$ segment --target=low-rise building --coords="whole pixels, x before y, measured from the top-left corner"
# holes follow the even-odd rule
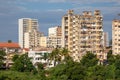
[[[18,43],[10,42],[12,43],[4,42],[0,42],[0,50],[4,50],[6,54],[4,62],[6,67],[10,67],[13,63],[12,58],[15,54],[20,54],[22,51]]]
[[[44,64],[44,67],[53,67],[53,65],[48,63],[50,62],[49,61],[47,57],[52,51],[53,50],[49,50],[46,48],[47,49],[35,50],[30,50],[28,53],[28,57],[32,59],[31,60],[34,66],[37,67],[36,65],[37,63],[41,63]]]
[[[5,51],[7,54],[10,53],[18,53],[22,50],[21,49],[18,43],[15,43],[11,42],[13,43],[4,42],[0,42],[0,49]]]

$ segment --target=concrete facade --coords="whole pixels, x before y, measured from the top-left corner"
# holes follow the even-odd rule
[[[61,27],[59,26],[55,26],[57,27],[53,27],[49,28],[48,33],[49,31],[48,36],[48,38],[47,47],[52,48],[61,48],[61,38],[62,40],[61,35],[62,37]]]
[[[120,54],[120,19],[116,19],[112,21],[112,50],[114,55]]]
[[[89,51],[95,54],[102,54],[102,46],[101,41],[102,43],[103,27],[103,21],[102,17],[103,19],[101,12],[99,10],[95,10],[93,14],[91,11],[85,11],[81,14],[83,15],[76,14],[75,15],[73,10],[69,10],[67,14],[62,17],[62,47],[66,47],[70,51],[70,55],[76,60],[79,60],[82,56],[86,54],[87,51]]]
[[[47,47],[47,36],[42,36],[44,37],[40,37],[40,46],[43,47]]]
[[[19,31],[18,29],[19,33],[19,44],[21,48],[31,48],[39,46],[39,39],[38,39],[40,34],[38,30],[38,25],[39,27],[38,22],[38,20],[36,19],[26,18],[22,18],[20,19],[19,20]]]

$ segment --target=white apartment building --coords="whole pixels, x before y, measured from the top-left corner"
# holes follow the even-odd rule
[[[60,48],[61,48],[61,35],[62,37],[61,33],[62,35],[61,31],[61,27],[59,26],[54,26],[56,27],[52,27],[48,29],[48,34],[47,47],[52,48],[57,48],[55,47]]]
[[[87,51],[89,51],[95,54],[102,54],[102,44],[103,28],[103,21],[102,17],[103,19],[101,12],[99,10],[95,10],[93,14],[91,11],[85,11],[81,14],[74,14],[74,11],[73,10],[69,10],[67,14],[65,14],[62,18],[62,47],[66,47],[70,51],[70,55],[72,56],[74,60],[79,60],[82,56],[86,54]]]
[[[40,34],[38,30],[38,25],[39,27],[38,22],[38,20],[36,19],[26,18],[22,18],[20,19],[19,20],[19,29],[18,27],[19,31],[18,29],[19,33],[19,36],[18,34],[19,38],[19,44],[21,48],[31,48],[39,46],[39,38]]]
[[[35,67],[37,63],[41,63],[47,65],[44,67],[48,68],[46,67],[54,67],[54,65],[53,60],[51,64],[50,62],[47,57],[47,59],[44,59],[45,54],[47,56],[53,51],[49,50],[40,50],[34,51],[30,50],[28,53],[28,57],[31,58],[31,61]]]
[[[114,55],[120,54],[120,19],[116,19],[112,21],[112,50]]]
[[[56,26],[54,27],[52,27],[48,29],[48,36],[57,36],[57,28],[59,27]]]

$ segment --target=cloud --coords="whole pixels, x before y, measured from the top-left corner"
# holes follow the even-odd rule
[[[26,2],[24,1],[29,2],[42,2],[55,3],[63,3],[67,1],[65,0],[20,0],[18,1],[22,1]]]
[[[119,8],[120,10],[120,7],[97,7],[87,6],[84,6],[80,7],[75,7],[71,9],[75,10],[75,12],[80,13],[83,11],[89,11],[100,10],[102,14],[107,15],[112,14],[116,14],[120,13]]]
[[[90,0],[92,1],[88,0],[18,0],[21,1],[34,2],[44,2],[57,3],[66,3],[70,2],[78,4],[84,4],[82,3],[87,4],[95,3],[106,2],[113,2],[120,3],[120,1],[118,0]]]
[[[55,10],[51,9],[53,10],[47,10],[50,12],[64,12],[66,10],[62,9],[53,9]]]
[[[49,0],[49,2],[56,3],[62,3],[67,1],[65,0]]]
[[[111,2],[120,3],[120,1],[118,0],[70,0],[68,1],[73,3],[80,4],[89,4],[93,3],[91,4],[96,3],[100,3],[103,2],[101,3],[107,2]]]
[[[115,16],[116,18],[117,13],[120,13],[119,8],[120,10],[120,1],[118,0],[84,0],[0,0],[0,28],[1,26],[0,33],[1,35],[5,35],[3,36],[1,36],[0,41],[7,41],[8,39],[12,39],[13,41],[17,41],[18,33],[18,19],[21,18],[35,18],[39,20],[40,27],[40,31],[47,33],[47,29],[50,27],[56,26],[57,25],[61,25],[61,22],[62,16],[66,14],[68,9],[69,8],[74,9],[76,14],[77,13],[82,14],[82,11],[88,10],[93,11],[96,9],[102,10],[100,11],[102,12],[104,19],[105,24],[104,22],[105,31],[106,31],[110,32],[111,30],[112,29],[107,27],[111,27],[111,21]],[[93,6],[94,4],[98,4],[100,3],[104,5],[105,6]],[[110,7],[109,7],[102,3],[110,4],[111,2]],[[43,2],[44,4],[45,5],[41,6]],[[113,5],[114,3],[114,7],[112,7]],[[54,7],[56,6],[57,4],[57,7]],[[9,32],[7,31],[8,29],[9,31]],[[62,3],[62,8],[61,6]],[[37,3],[37,7],[36,5]],[[53,4],[54,6],[52,6]],[[65,9],[64,7],[65,5]],[[59,3],[61,4],[58,4]]]

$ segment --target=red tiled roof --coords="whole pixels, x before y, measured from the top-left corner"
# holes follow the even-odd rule
[[[22,50],[29,51],[29,48],[22,48],[24,49]]]
[[[12,48],[20,48],[19,44],[17,43],[11,42],[13,43],[1,42],[0,43],[0,48],[5,48],[3,47]]]

